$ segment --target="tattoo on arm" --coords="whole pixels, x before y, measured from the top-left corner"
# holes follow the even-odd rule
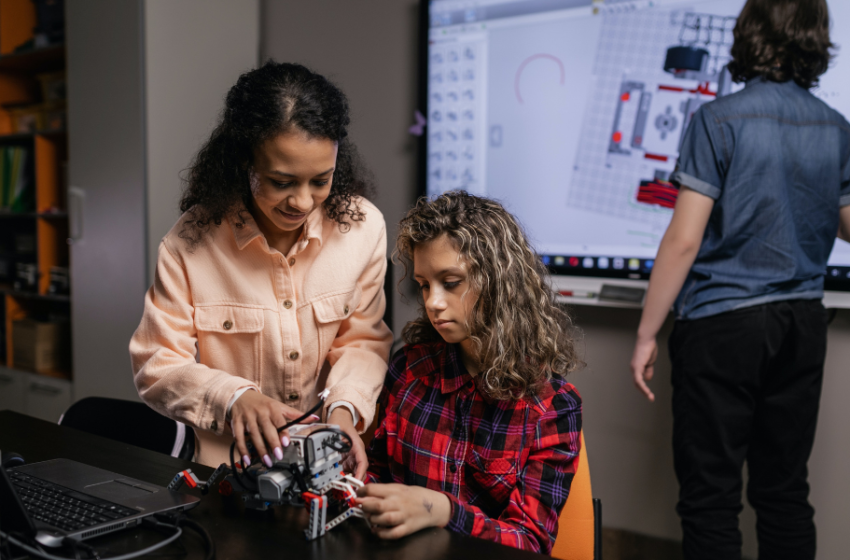
[[[430,515],[433,505],[433,503],[426,501],[428,500],[423,500],[423,505]]]

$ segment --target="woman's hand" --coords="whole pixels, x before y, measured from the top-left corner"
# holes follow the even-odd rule
[[[268,468],[273,465],[272,456],[282,460],[282,447],[287,447],[290,443],[287,431],[280,433],[276,430],[289,422],[303,415],[302,412],[264,395],[258,391],[250,390],[242,394],[231,407],[231,429],[236,441],[236,447],[246,468],[251,462],[247,447],[245,434],[248,433],[256,451]],[[319,418],[314,415],[304,421],[308,423],[315,422]]]
[[[451,503],[448,497],[441,493],[421,487],[398,484],[368,484],[357,490],[358,502],[372,527],[372,531],[382,539],[396,539],[428,527],[444,527],[449,523],[451,515]]]
[[[657,343],[655,337],[642,338],[639,334],[634,350],[630,365],[635,386],[646,396],[649,401],[654,402],[655,396],[649,388],[647,382],[651,380],[654,374],[654,365],[657,359],[658,351]]]
[[[365,449],[365,446],[354,425],[352,416],[349,410],[342,406],[337,406],[328,419],[328,423],[338,425],[348,435],[351,440],[352,446],[351,450],[346,454],[343,460],[343,470],[354,475],[358,479],[363,480],[368,469],[368,460]]]

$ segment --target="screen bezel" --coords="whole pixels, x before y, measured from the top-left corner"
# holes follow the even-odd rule
[[[597,284],[602,285],[607,280],[615,281],[617,285],[645,287],[652,271],[645,267],[645,262],[655,260],[640,258],[640,270],[585,269],[580,266],[560,266],[553,264],[555,257],[563,257],[567,263],[572,256],[582,259],[587,255],[550,255],[542,254],[541,258],[548,258],[549,262],[546,266],[557,286],[566,288],[561,293],[566,293],[570,284],[569,279],[574,278],[579,286],[584,287],[588,284],[587,280],[598,280]],[[429,115],[428,100],[430,26],[431,19],[430,0],[420,0],[418,28],[419,36],[417,105],[424,116]],[[824,279],[825,303],[830,307],[850,308],[850,278],[845,280],[833,278],[825,272]],[[418,139],[417,146],[417,198],[427,196],[428,127]],[[576,298],[565,296],[560,298],[571,303],[606,305],[595,298]],[[592,256],[595,260],[600,256]],[[635,257],[622,257],[627,259]]]

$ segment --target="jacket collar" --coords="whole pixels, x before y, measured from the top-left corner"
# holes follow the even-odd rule
[[[242,250],[256,238],[265,238],[256,221],[248,210],[243,207],[242,209],[228,218],[238,250]],[[323,207],[317,207],[309,214],[306,220],[301,234],[292,251],[297,254],[305,249],[311,240],[316,240],[320,247],[323,242],[323,223],[325,214]]]

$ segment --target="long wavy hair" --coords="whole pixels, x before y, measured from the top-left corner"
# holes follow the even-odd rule
[[[760,75],[773,82],[784,82],[792,79],[803,88],[809,89],[817,85],[819,77],[827,71],[834,47],[829,36],[829,14],[826,0],[748,0],[740,14],[733,32],[734,42],[730,53],[733,59],[728,66],[734,80],[739,83]]]
[[[338,154],[330,193],[323,206],[328,218],[337,221],[344,232],[350,227],[349,221],[363,221],[365,217],[354,196],[368,196],[372,191],[372,180],[346,130],[350,122],[348,101],[343,92],[326,78],[298,64],[269,62],[260,67],[241,75],[226,97],[225,106],[219,122],[192,162],[180,204],[180,211],[191,213],[180,236],[193,246],[200,242],[212,224],[220,225],[223,219],[251,207],[250,177],[255,149],[268,139],[294,130],[302,132],[313,138],[328,139],[338,143]]]
[[[446,235],[468,268],[469,292],[479,294],[466,323],[479,358],[483,390],[491,397],[500,400],[519,399],[535,394],[540,384],[554,376],[564,376],[584,364],[577,358],[573,337],[576,331],[568,314],[555,303],[554,295],[546,281],[546,269],[527,241],[527,237],[515,219],[496,201],[453,190],[434,199],[421,198],[400,223],[396,254],[405,269],[404,279],[412,276],[414,248]],[[409,345],[443,340],[428,318],[424,303],[420,298],[419,317],[405,326],[402,337]]]

